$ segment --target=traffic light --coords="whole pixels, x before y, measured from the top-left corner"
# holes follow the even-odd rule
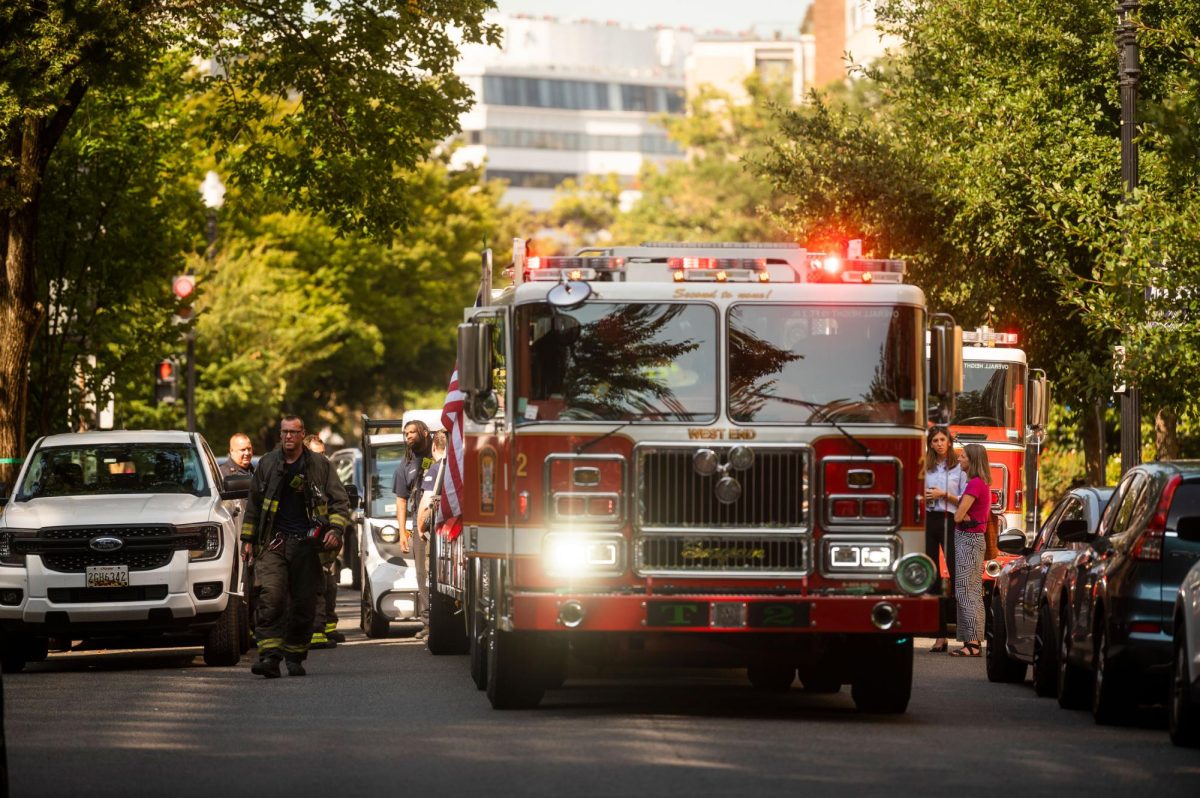
[[[178,324],[185,324],[191,321],[193,314],[192,302],[194,297],[195,287],[195,276],[190,274],[182,274],[174,277],[172,283],[172,291],[178,301],[173,317],[173,323]]]
[[[171,358],[166,358],[159,361],[155,367],[155,390],[154,394],[155,404],[174,404],[178,399],[178,382],[177,377],[178,367],[175,360]]]

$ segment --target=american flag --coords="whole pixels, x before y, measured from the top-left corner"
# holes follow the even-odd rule
[[[448,446],[444,462],[446,470],[441,501],[441,514],[447,522],[462,514],[462,496],[463,486],[462,467],[464,455],[463,422],[463,409],[464,397],[458,386],[458,370],[457,365],[451,377],[443,409],[442,424],[448,435]]]

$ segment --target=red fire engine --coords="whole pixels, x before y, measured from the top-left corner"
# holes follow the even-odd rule
[[[806,691],[836,691],[847,683],[861,712],[904,712],[911,693],[913,636],[937,634],[939,598],[928,593],[937,571],[923,551],[923,451],[929,393],[951,404],[961,368],[960,333],[945,316],[930,328],[930,386],[926,384],[926,305],[922,290],[903,283],[904,262],[824,257],[794,245],[664,243],[585,250],[575,257],[528,258],[516,247],[513,285],[493,294],[486,278],[479,295],[491,303],[469,309],[459,330],[458,381],[465,407],[461,522],[435,535],[430,646],[437,654],[470,649],[473,678],[496,708],[531,707],[565,679],[568,655],[584,662],[744,667],[757,689],[787,690],[798,676]]]
[[[1017,333],[995,331],[986,326],[963,332],[963,390],[957,394],[950,429],[960,445],[977,441],[986,448],[992,473],[992,512],[1002,516],[1001,530],[1036,530],[1038,448],[1044,429],[1049,400],[1046,376],[1042,370],[1028,368],[1024,351],[1018,347]],[[984,581],[989,584],[1014,555],[1001,554],[985,563]],[[991,593],[985,583],[985,595]]]

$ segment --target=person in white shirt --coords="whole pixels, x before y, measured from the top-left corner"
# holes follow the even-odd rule
[[[944,552],[948,572],[954,575],[953,516],[967,481],[952,450],[952,437],[946,426],[932,426],[927,433],[927,449],[925,461],[926,534],[925,539],[925,551],[935,564],[939,564],[939,551]],[[930,651],[947,652],[946,627],[947,621],[956,614],[953,598],[943,600],[939,637]],[[937,591],[942,591],[942,581],[939,577]]]

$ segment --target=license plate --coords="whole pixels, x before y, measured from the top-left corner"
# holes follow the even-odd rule
[[[129,585],[129,571],[127,565],[101,565],[97,566],[86,566],[86,586],[90,588],[99,587],[124,587]]]

